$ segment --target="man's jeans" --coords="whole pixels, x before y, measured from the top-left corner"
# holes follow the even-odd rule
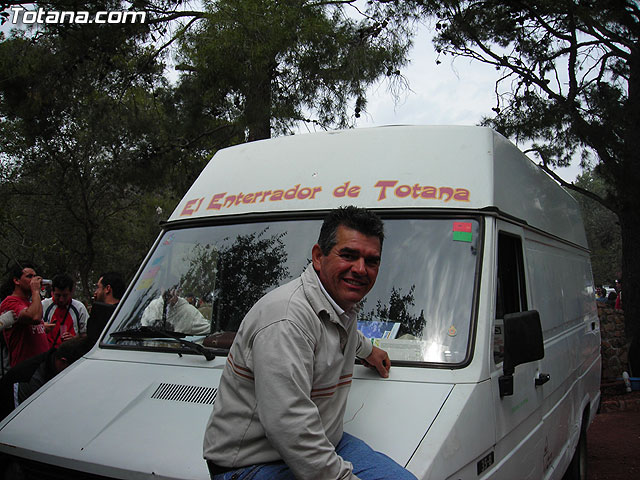
[[[345,432],[336,449],[337,454],[345,460],[353,463],[353,473],[362,480],[416,480],[416,477],[384,454],[374,451],[363,441]],[[212,476],[212,480],[295,480],[294,475],[283,461],[260,465],[255,465],[217,475]]]

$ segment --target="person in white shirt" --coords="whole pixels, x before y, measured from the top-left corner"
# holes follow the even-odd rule
[[[186,299],[179,296],[177,286],[165,291],[163,295],[151,301],[144,311],[141,320],[141,325],[191,335],[205,335],[210,333],[211,325],[195,307],[189,303]]]
[[[54,276],[52,280],[52,297],[42,301],[43,315],[43,319],[49,342],[51,347],[57,346],[61,343],[74,337],[86,335],[88,315],[88,312],[83,303],[72,298],[74,290],[74,281],[69,275],[62,273]]]

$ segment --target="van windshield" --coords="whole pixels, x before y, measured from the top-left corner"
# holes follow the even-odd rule
[[[116,320],[103,340],[103,345],[148,349],[159,348],[180,348],[180,343],[168,338],[155,338],[151,335],[126,335],[127,331],[166,331],[205,345],[220,348],[228,347],[244,316],[256,301],[267,292],[299,276],[311,261],[311,247],[316,243],[321,224],[320,220],[297,220],[196,227],[167,231],[160,240],[124,302]],[[467,356],[472,328],[475,280],[479,265],[480,225],[477,219],[443,218],[425,219],[385,219],[385,239],[379,273],[374,287],[361,303],[357,319],[359,329],[377,345],[386,350],[393,361],[456,364],[464,362]]]

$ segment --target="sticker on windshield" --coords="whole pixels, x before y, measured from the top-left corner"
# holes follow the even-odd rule
[[[156,276],[160,270],[162,261],[165,256],[161,256],[153,261],[151,264],[151,268],[147,269],[143,274],[140,281],[137,286],[136,290],[145,290],[149,288],[153,285],[154,280]]]
[[[136,289],[137,290],[146,290],[150,288],[153,284],[154,283],[153,278],[147,278],[149,279],[144,279],[140,281]]]
[[[163,242],[162,245],[165,246],[170,246],[173,240],[174,236],[174,234],[170,234]]]
[[[453,222],[453,240],[463,242],[472,242],[472,222]]]

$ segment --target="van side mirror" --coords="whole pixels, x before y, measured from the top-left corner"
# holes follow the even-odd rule
[[[540,318],[537,310],[513,313],[504,315],[504,349],[503,374],[499,379],[500,397],[513,395],[513,375],[516,366],[544,358],[544,346]]]

